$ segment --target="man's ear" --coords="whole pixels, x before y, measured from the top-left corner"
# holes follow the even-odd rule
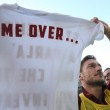
[[[82,73],[80,73],[79,78],[80,81],[83,80],[83,76]]]

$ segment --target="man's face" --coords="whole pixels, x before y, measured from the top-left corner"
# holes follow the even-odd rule
[[[90,59],[85,62],[84,63],[82,69],[81,75],[80,78],[82,82],[87,84],[90,85],[96,86],[101,85],[104,83],[102,70],[101,66],[97,61],[93,59]]]
[[[108,69],[102,74],[104,74],[104,78],[108,86],[109,83],[110,85],[110,69]]]

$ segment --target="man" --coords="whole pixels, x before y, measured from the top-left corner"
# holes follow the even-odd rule
[[[104,71],[103,76],[104,74],[104,78],[105,80],[107,85],[110,85],[110,68],[106,68]]]
[[[110,86],[108,86],[104,85],[104,81],[105,82],[103,78],[102,68],[100,64],[101,63],[98,63],[97,59],[92,55],[88,55],[84,57],[81,62],[80,73],[80,78],[79,76],[82,86],[82,92],[79,96],[79,110],[110,110]]]

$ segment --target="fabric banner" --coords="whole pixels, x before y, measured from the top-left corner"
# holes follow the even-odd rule
[[[78,81],[80,62],[83,49],[87,47],[88,45],[93,43],[95,39],[101,39],[103,36],[103,28],[102,24],[95,24],[87,20],[72,17],[64,15],[49,13],[35,10],[31,10],[27,9],[21,7],[16,4],[10,5],[4,4],[0,6],[0,110],[78,110],[78,101],[77,97]]]

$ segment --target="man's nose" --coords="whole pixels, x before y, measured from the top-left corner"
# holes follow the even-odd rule
[[[102,72],[102,67],[98,65],[97,65],[96,69],[98,69],[96,70]]]

